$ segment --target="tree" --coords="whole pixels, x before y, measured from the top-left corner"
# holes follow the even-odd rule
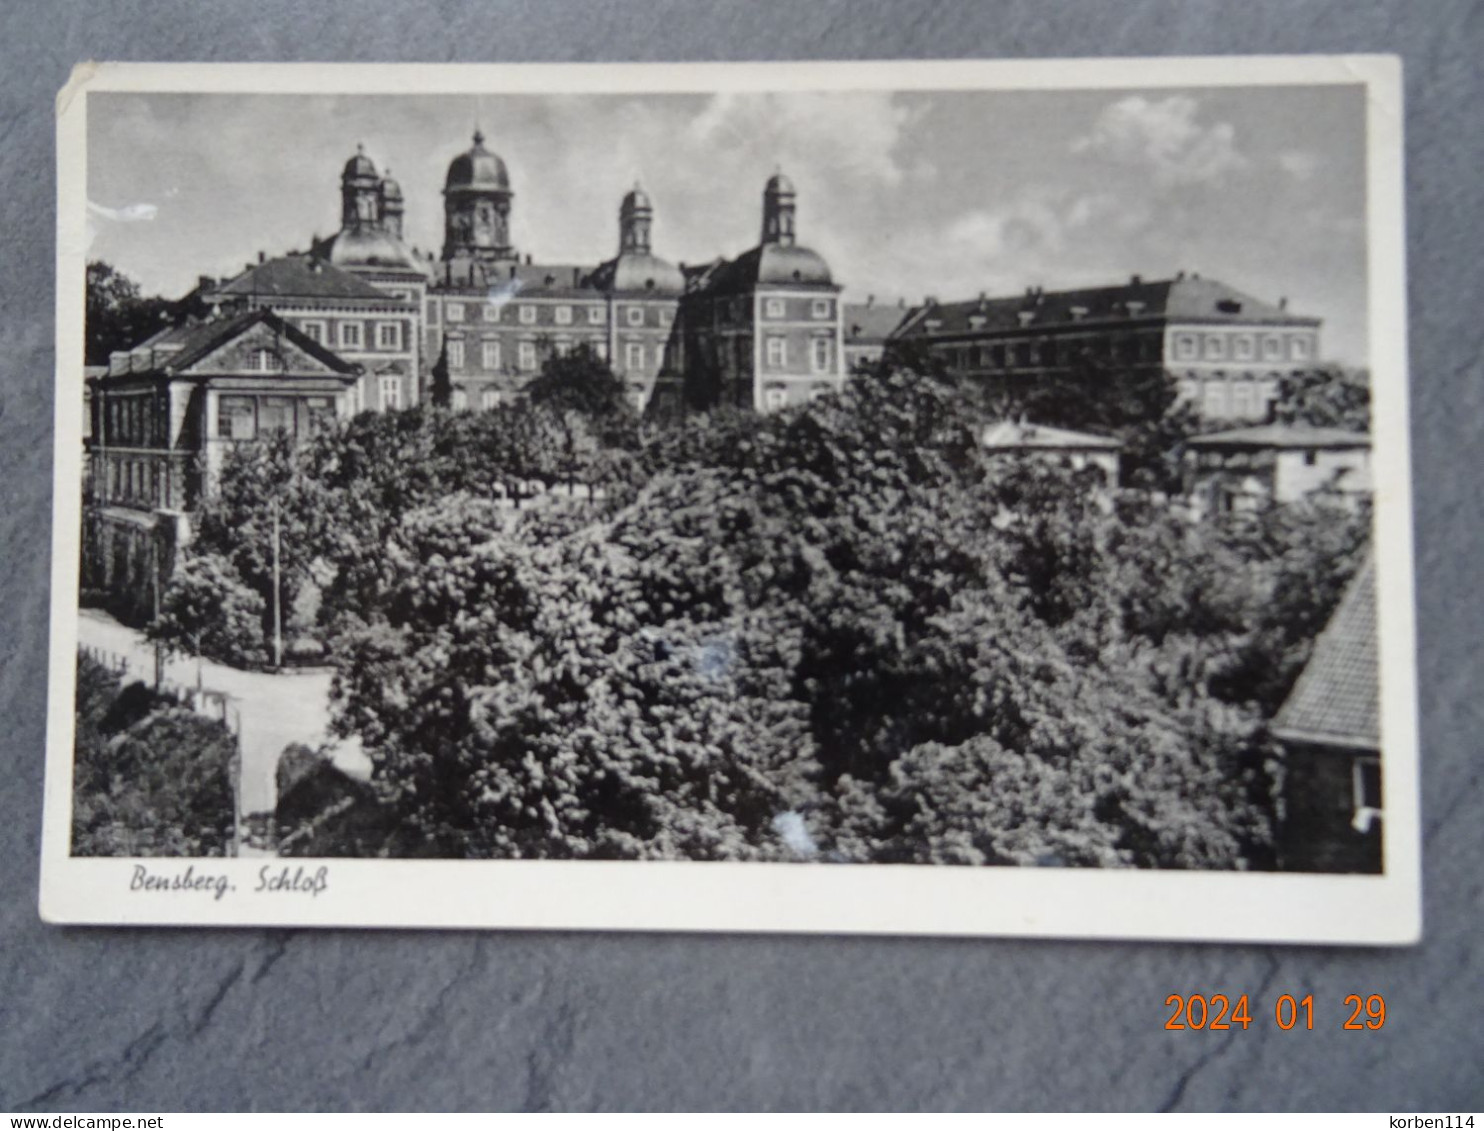
[[[88,262],[86,270],[86,333],[85,363],[91,365],[107,365],[112,351],[130,349],[163,327],[172,308],[170,301],[158,296],[142,297],[138,283],[105,262],[96,260]]]
[[[235,821],[234,778],[235,740],[220,722],[202,718],[137,682],[121,690],[113,674],[83,655],[78,664],[77,728],[74,760],[72,853],[81,856],[225,856],[229,850]]]
[[[1274,420],[1284,423],[1299,423],[1317,427],[1329,427],[1361,432],[1370,431],[1370,389],[1368,372],[1331,364],[1286,373],[1280,378],[1278,392],[1271,409]]]
[[[230,560],[214,553],[193,553],[180,561],[164,595],[159,615],[146,626],[146,637],[176,653],[209,658],[241,668],[262,662],[264,655],[264,599],[240,578]]]

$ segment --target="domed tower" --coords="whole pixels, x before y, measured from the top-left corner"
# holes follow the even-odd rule
[[[481,261],[509,260],[516,256],[510,237],[510,214],[513,195],[506,166],[500,157],[484,147],[484,135],[477,129],[473,136],[473,146],[450,162],[445,185],[445,241],[442,257],[445,261],[466,257]]]
[[[398,182],[392,179],[389,171],[380,183],[379,190],[380,211],[384,230],[399,240],[403,238],[403,220],[405,208],[403,195]]]
[[[766,244],[777,244],[791,247],[795,241],[795,190],[791,181],[781,171],[775,173],[768,181],[765,187],[761,243]]]
[[[373,162],[366,156],[363,145],[358,145],[356,154],[348,160],[343,170],[341,180],[342,208],[342,229],[352,231],[377,228],[380,220],[380,180]]]
[[[627,253],[647,255],[651,253],[651,227],[653,212],[649,197],[637,182],[633,189],[625,195],[621,203],[619,218],[620,222],[620,256]]]

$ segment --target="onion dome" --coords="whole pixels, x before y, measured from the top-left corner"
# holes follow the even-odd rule
[[[399,184],[389,175],[382,179],[380,186],[381,197],[383,201],[391,201],[402,202],[404,198]]]
[[[780,171],[768,179],[765,188],[765,193],[777,195],[795,195],[795,189],[791,180]]]
[[[641,211],[652,211],[651,199],[637,182],[633,189],[625,195],[621,203],[621,214],[629,214]]]
[[[378,177],[375,165],[365,153],[363,145],[358,145],[356,154],[349,159],[343,169],[342,180],[374,180]]]
[[[449,165],[444,192],[475,191],[493,191],[510,192],[510,183],[506,165],[499,156],[484,147],[484,135],[477,129],[473,136],[473,147],[455,158]]]

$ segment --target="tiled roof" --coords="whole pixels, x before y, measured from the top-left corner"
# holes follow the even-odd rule
[[[870,304],[842,304],[842,324],[846,344],[875,344],[884,342],[908,315],[908,311],[900,306]]]
[[[823,257],[811,249],[799,245],[768,242],[760,244],[729,261],[723,261],[700,280],[707,289],[719,294],[744,293],[756,286],[832,286],[831,270]]]
[[[1308,449],[1324,448],[1337,449],[1370,448],[1371,442],[1368,434],[1335,428],[1324,428],[1298,424],[1273,423],[1265,425],[1230,430],[1193,437],[1188,440],[1189,446],[1197,448],[1275,448]]]
[[[1121,442],[1109,437],[1024,422],[1003,421],[985,426],[980,438],[982,447],[991,450],[1025,450],[1029,449],[1118,451],[1122,446]]]
[[[355,367],[264,307],[260,307],[229,317],[200,322],[183,323],[159,332],[136,349],[147,347],[157,351],[162,347],[174,347],[164,362],[172,372],[182,372],[239,336],[249,328],[260,322],[341,375],[356,372]],[[162,364],[157,355],[156,366]]]
[[[393,301],[387,293],[353,274],[320,258],[296,255],[273,259],[252,267],[215,289],[217,294],[231,297],[306,298],[326,300],[374,300],[384,303]]]
[[[435,286],[444,291],[484,291],[492,299],[507,300],[519,294],[552,297],[594,297],[599,291],[593,280],[594,268],[585,265],[528,263],[522,262],[483,263],[465,259],[437,264]]]
[[[1274,720],[1272,730],[1280,739],[1379,749],[1379,675],[1374,562],[1367,560],[1350,584],[1331,619],[1316,642],[1312,656]]]
[[[1083,322],[1153,318],[1190,322],[1272,324],[1315,326],[1320,320],[1291,313],[1277,305],[1259,300],[1216,280],[1188,275],[1165,280],[1134,280],[1116,285],[1052,292],[1032,289],[1021,295],[945,303],[929,302],[915,309],[911,320],[898,332],[904,335],[954,336],[969,333],[1018,330]]]

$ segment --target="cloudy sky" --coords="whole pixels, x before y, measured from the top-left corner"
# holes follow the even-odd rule
[[[280,254],[339,227],[338,173],[358,143],[404,187],[408,242],[436,251],[442,246],[442,177],[478,124],[510,167],[514,190],[513,235],[518,249],[546,262],[594,264],[616,251],[618,199],[638,179],[655,200],[655,250],[674,261],[699,262],[742,251],[758,241],[762,183],[780,167],[797,185],[799,240],[825,255],[850,298],[895,302],[1079,285],[1192,270],[1325,319],[1325,353],[1341,361],[1365,363],[1364,100],[1359,86],[1130,91],[861,93],[602,96],[369,96],[98,94],[89,97],[89,253],[131,274],[149,292],[181,294],[202,274],[232,274],[260,250]]]

